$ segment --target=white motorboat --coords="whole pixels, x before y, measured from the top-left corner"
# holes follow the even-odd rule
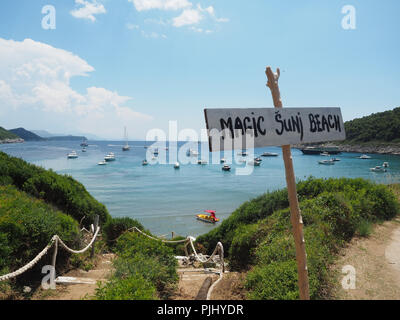
[[[323,152],[319,154],[322,156],[328,156],[328,157],[331,155],[327,152]]]
[[[114,161],[116,160],[115,157],[114,153],[112,152],[111,152],[105,156],[104,159],[106,162]]]
[[[206,165],[208,163],[207,160],[205,160],[199,159],[197,163],[197,164],[202,165]]]
[[[371,159],[371,157],[367,155],[363,154],[363,155],[358,158],[360,159]]]
[[[78,153],[77,155],[76,151],[73,151],[71,152],[67,155],[68,160],[69,159],[74,159],[78,158]]]
[[[225,157],[224,159],[223,157],[220,161],[221,163],[225,163],[226,161]]]
[[[180,163],[178,162],[177,161],[174,165],[174,166],[175,169],[179,169],[180,167]]]
[[[143,167],[144,166],[148,165],[148,161],[147,160],[143,160],[142,163]]]
[[[276,157],[279,155],[276,153],[265,152],[260,156],[265,157]]]
[[[103,161],[98,162],[98,165],[106,165],[107,163],[107,162],[103,160]]]
[[[384,162],[382,166],[382,167],[387,168],[389,167],[389,163],[388,162]]]
[[[318,163],[324,165],[334,165],[335,163],[334,161],[330,160],[321,160],[323,161],[319,161]]]
[[[331,161],[336,162],[342,161],[340,159],[336,158],[332,158]]]
[[[380,166],[376,166],[375,168],[370,168],[370,171],[377,172],[386,172],[388,171],[384,168]]]
[[[223,171],[230,171],[231,169],[231,167],[229,165],[225,164],[222,168]]]
[[[262,159],[259,157],[258,157],[254,159],[255,161],[262,162]]]
[[[82,152],[86,152],[87,151],[85,147],[84,149],[83,147]]]

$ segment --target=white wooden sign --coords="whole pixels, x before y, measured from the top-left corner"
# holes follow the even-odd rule
[[[238,148],[234,141],[244,141],[246,134],[254,138],[252,147],[256,148],[268,146],[280,146],[315,142],[336,141],[346,139],[343,120],[340,108],[255,108],[253,109],[205,109],[205,114],[207,129],[209,137],[210,151],[229,150]],[[242,145],[242,149],[248,148]]]

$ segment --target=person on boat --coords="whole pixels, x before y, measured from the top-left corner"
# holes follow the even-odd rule
[[[217,221],[216,220],[215,212],[210,212],[211,217],[213,221]]]

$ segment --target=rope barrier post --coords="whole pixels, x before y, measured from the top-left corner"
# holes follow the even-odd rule
[[[290,145],[283,145],[282,147],[285,169],[287,186],[291,216],[291,220],[296,250],[296,256],[298,272],[298,279],[300,298],[302,300],[310,300],[309,291],[309,283],[307,265],[307,259],[305,247],[305,242],[303,232],[303,223],[298,201],[295,178]],[[275,108],[282,108],[283,106],[281,99],[278,82],[280,74],[279,68],[276,74],[267,66],[266,73],[268,80],[267,86],[270,88]]]
[[[56,261],[58,250],[58,238],[56,235],[54,243],[54,249],[52,259],[52,278],[52,282],[50,283],[55,283],[56,273]]]
[[[99,215],[96,215],[94,221],[94,230],[96,231],[98,227],[99,221]],[[91,258],[95,257],[94,256],[95,250],[95,245],[96,239],[93,241],[91,253]]]

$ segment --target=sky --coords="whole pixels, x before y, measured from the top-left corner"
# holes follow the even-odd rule
[[[169,121],[177,121],[179,130],[189,128],[198,131],[205,127],[204,108],[252,108],[273,107],[271,95],[266,86],[265,67],[281,68],[280,87],[283,105],[289,107],[341,107],[344,120],[349,120],[400,106],[400,63],[399,58],[400,4],[399,0],[300,0],[254,0],[250,1],[222,0],[2,0],[0,6],[0,126],[10,129],[20,127],[32,130],[44,130],[57,133],[94,135],[101,138],[122,140],[126,125],[130,139],[144,139],[149,130],[159,128],[168,133]],[[49,5],[56,10],[54,15],[46,9]],[[350,5],[355,11],[341,11]]]

